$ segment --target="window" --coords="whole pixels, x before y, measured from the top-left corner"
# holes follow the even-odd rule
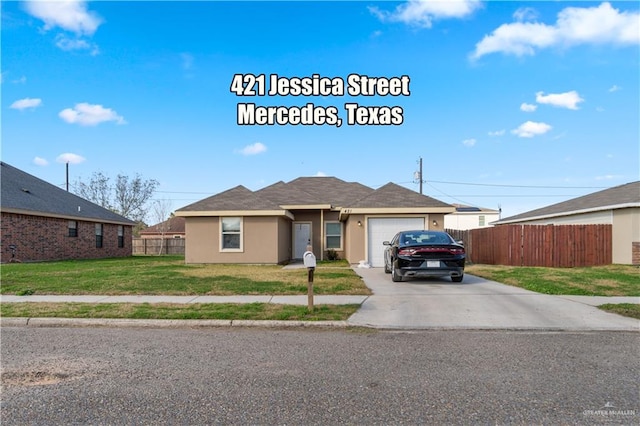
[[[342,224],[339,222],[325,222],[325,248],[328,249],[342,250]]]
[[[485,217],[484,215],[480,215],[479,218],[479,226],[485,226]]]
[[[124,227],[123,225],[119,225],[118,228],[118,246],[119,248],[123,248],[124,246]]]
[[[77,237],[78,235],[78,225],[77,221],[73,220],[69,220],[68,223],[68,236],[71,237]]]
[[[96,248],[100,248],[103,247],[103,225],[101,224],[95,224],[96,247]]]
[[[241,217],[221,217],[221,251],[242,251],[242,226],[243,222]]]

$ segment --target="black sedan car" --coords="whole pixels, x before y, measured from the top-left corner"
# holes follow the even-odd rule
[[[453,282],[463,281],[466,256],[464,246],[455,241],[447,232],[426,230],[415,230],[398,232],[391,241],[385,241],[384,268],[386,273],[391,273],[391,277],[394,282],[402,281],[405,277],[450,276]]]

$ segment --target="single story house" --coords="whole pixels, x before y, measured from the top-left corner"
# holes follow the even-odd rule
[[[2,262],[21,261],[38,261],[132,256],[132,228],[135,222],[3,162],[1,162],[0,179],[1,193],[0,200],[1,230],[0,249]]]
[[[456,204],[452,204],[455,208],[455,212],[452,213],[445,216],[444,221],[445,229],[461,230],[465,230],[483,228],[492,226],[491,222],[496,221],[500,219],[500,211],[491,209]]]
[[[640,265],[640,181],[636,181],[565,201],[545,207],[499,220],[494,225],[510,224],[567,225],[608,224],[612,225],[612,263]]]
[[[173,216],[163,222],[150,226],[139,232],[140,237],[144,239],[157,238],[174,238],[179,239],[185,237],[185,218],[183,217]]]
[[[252,191],[243,186],[235,187],[177,210],[176,216],[185,218],[186,244],[185,259],[187,263],[251,263],[282,264],[294,259],[301,259],[309,244],[319,260],[326,258],[327,250],[334,250],[341,258],[355,264],[363,260],[376,267],[383,266],[383,241],[392,239],[397,231],[411,229],[444,229],[444,215],[456,211],[453,206],[392,183],[374,189],[355,182],[347,182],[334,177],[301,177],[287,183],[280,181],[257,191]]]

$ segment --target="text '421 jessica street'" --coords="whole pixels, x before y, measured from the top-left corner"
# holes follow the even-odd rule
[[[410,77],[405,75],[398,77],[373,77],[357,74],[350,74],[345,82],[342,77],[325,77],[315,74],[309,77],[283,77],[271,73],[268,78],[265,74],[234,74],[229,90],[237,96],[303,97],[319,97],[320,102],[327,97],[357,96],[378,97],[410,97]],[[237,103],[237,125],[330,125],[339,127],[344,123],[336,106],[317,105],[311,101],[303,105],[286,105],[264,106],[251,103]],[[401,125],[404,121],[404,109],[400,106],[375,106],[363,105],[353,102],[346,102],[343,107],[348,125]]]

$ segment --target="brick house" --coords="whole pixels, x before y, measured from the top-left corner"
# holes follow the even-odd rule
[[[132,227],[135,223],[130,220],[0,161],[1,169],[1,193],[0,204],[1,224],[0,245],[1,261],[5,263],[13,260],[26,261],[37,261],[118,257],[132,256]]]

